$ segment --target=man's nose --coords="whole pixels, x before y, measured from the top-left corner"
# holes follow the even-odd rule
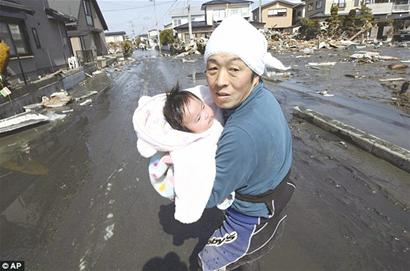
[[[218,73],[216,83],[218,87],[222,87],[226,85],[227,85],[228,77],[227,71],[225,69],[221,69]]]

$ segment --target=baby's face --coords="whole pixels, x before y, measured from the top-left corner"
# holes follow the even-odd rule
[[[207,130],[212,126],[214,119],[214,113],[212,109],[206,104],[200,100],[194,98],[190,98],[188,103],[186,106],[184,115],[183,120],[183,125],[187,128],[194,133],[199,133],[203,132]]]

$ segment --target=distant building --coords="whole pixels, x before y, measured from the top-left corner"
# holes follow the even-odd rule
[[[265,28],[281,30],[288,30],[293,28],[299,21],[303,17],[305,4],[301,2],[297,3],[290,2],[285,0],[277,0],[265,4],[261,6],[262,22],[265,23]],[[259,21],[259,6],[253,10],[253,21]]]
[[[179,9],[175,9],[170,12],[172,28],[188,23],[188,9],[186,8],[177,8]],[[193,22],[197,22],[204,21],[205,19],[205,12],[198,6],[192,6],[190,10],[191,16],[191,21]]]
[[[104,30],[109,30],[96,0],[72,0],[68,1],[54,0],[47,0],[51,8],[76,18],[75,22],[66,23],[68,36],[70,37],[71,45],[74,55],[82,62],[89,62],[94,60],[98,56],[107,54],[107,47],[105,41]]]
[[[240,15],[245,18],[252,20],[252,11],[251,6],[253,2],[244,0],[214,0],[207,2],[203,3],[201,7],[205,11],[206,21],[207,25],[213,25],[214,22],[221,22],[223,19],[232,15]]]
[[[351,9],[360,9],[362,0],[306,0],[306,17],[313,18],[325,18],[330,16],[330,10],[333,5],[337,5],[339,10],[338,15],[347,15]],[[396,14],[409,14],[410,10],[410,0],[365,0],[366,6],[372,9],[372,13],[377,17],[382,17],[387,15]]]
[[[205,21],[200,21],[202,22],[192,22],[192,32],[193,38],[202,38],[200,37],[209,38],[213,30],[213,26],[211,25],[207,25]],[[188,23],[181,25],[174,28],[174,29],[177,33],[179,39],[185,42],[189,42],[189,28]]]
[[[120,32],[105,32],[105,40],[107,44],[110,42],[123,42],[126,38],[126,32],[122,31],[118,31]]]
[[[159,33],[157,29],[150,29],[152,30],[148,30],[147,39],[148,37],[147,43],[148,41],[148,46],[152,48],[158,45],[158,35]]]
[[[194,38],[198,38],[203,37],[208,38],[214,29],[215,26],[221,22],[225,18],[237,14],[241,16],[250,21],[255,27],[259,28],[263,28],[263,24],[256,22],[252,22],[252,12],[251,7],[252,1],[240,0],[212,0],[214,1],[209,1],[202,4],[201,10],[205,11],[205,19],[201,21],[192,21],[192,33]],[[186,42],[189,40],[189,34],[188,23],[185,23],[174,28],[176,31],[180,39]]]
[[[10,57],[8,65],[8,71],[10,75],[10,79],[17,78],[24,80],[37,79],[37,76],[56,71],[61,68],[68,67],[68,58],[72,57],[72,51],[65,27],[65,24],[74,23],[76,19],[49,7],[47,1],[5,0],[0,0],[0,39],[4,41],[10,48]]]

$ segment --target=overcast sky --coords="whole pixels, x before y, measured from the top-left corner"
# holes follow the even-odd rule
[[[130,36],[146,33],[149,30],[156,29],[156,22],[153,2],[149,0],[97,0],[98,3],[109,29],[108,32],[121,31],[125,31]],[[171,22],[169,14],[170,11],[175,8],[181,8],[187,5],[187,0],[156,0],[156,16],[159,28],[162,29],[164,24],[167,24]],[[191,6],[201,6],[202,3],[210,1],[211,0],[204,0],[200,1],[191,0]],[[253,8],[259,5],[259,0],[254,0]],[[263,3],[271,2],[273,0],[264,0]],[[296,1],[301,2],[299,0],[287,0],[294,3]]]

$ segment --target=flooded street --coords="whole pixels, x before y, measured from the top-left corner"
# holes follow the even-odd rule
[[[131,120],[139,98],[143,95],[154,95],[169,89],[178,81],[183,88],[205,83],[204,64],[201,56],[185,63],[180,59],[160,57],[149,51],[134,53],[136,61],[119,70],[109,69],[86,85],[92,90],[96,84],[108,84],[104,90],[92,98],[92,103],[87,105],[71,105],[73,111],[64,118],[14,134],[0,137],[0,259],[24,260],[26,270],[112,270],[179,271],[196,270],[196,254],[221,220],[222,214],[216,209],[207,210],[199,222],[189,225],[180,224],[173,219],[173,204],[155,193],[148,180],[147,161],[138,154],[136,147],[136,137]],[[294,161],[291,177],[298,187],[287,209],[289,218],[281,238],[271,252],[261,260],[260,266],[262,271],[279,270],[407,270],[410,265],[410,174],[305,121],[292,116],[294,105],[303,105],[365,130],[410,150],[410,120],[407,109],[394,103],[394,94],[375,80],[347,78],[344,74],[360,73],[368,77],[404,77],[410,80],[409,69],[398,74],[384,68],[388,63],[359,64],[343,63],[332,68],[316,70],[303,66],[308,62],[319,62],[319,59],[295,58],[285,54],[277,57],[295,67],[292,77],[286,82],[265,82],[282,105],[292,130],[294,142]],[[337,53],[333,58],[321,57],[322,61],[338,61],[345,57]],[[315,92],[325,89],[336,96],[326,98]],[[400,48],[399,57],[409,57],[409,48]],[[384,53],[392,55],[391,47]]]

